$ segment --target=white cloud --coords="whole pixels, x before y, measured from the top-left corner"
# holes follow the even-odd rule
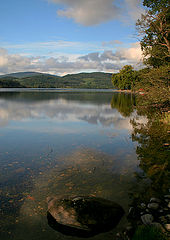
[[[144,10],[142,9],[140,5],[142,4],[140,3],[144,1],[140,0],[125,0],[125,4],[126,8],[127,11],[129,16],[131,16],[131,17],[135,22],[139,17],[140,19],[141,14]]]
[[[101,53],[98,52],[90,53],[84,56],[81,56],[80,59],[83,59],[87,61],[95,61],[99,62],[110,61],[116,61],[117,63],[123,61],[127,61],[127,63],[134,65],[140,62],[142,58],[142,54],[141,50],[140,43],[136,42],[138,43],[133,43],[129,48],[121,47],[117,48],[117,49],[114,53],[112,50],[108,50],[104,51]]]
[[[9,54],[6,49],[0,48],[0,74],[4,74],[8,73],[26,71],[34,71],[46,73],[50,73],[58,75],[63,75],[68,73],[87,72],[95,71],[116,72],[124,66],[124,65],[129,64],[133,65],[135,67],[139,63],[142,56],[140,47],[139,43],[134,43],[128,48],[118,46],[115,51],[110,50],[106,50],[102,51],[99,47],[99,51],[93,52],[89,52],[91,53],[85,55],[81,54],[68,54],[58,55],[53,57],[47,56],[48,57],[40,56],[30,57],[25,55],[19,54]]]
[[[141,13],[141,9],[140,6],[141,0],[124,0],[120,4],[120,1],[116,0],[48,0],[57,4],[64,5],[64,9],[61,9],[57,11],[57,15],[69,18],[74,19],[74,21],[83,25],[88,26],[99,24],[110,20],[124,18],[125,15],[130,18],[134,20],[135,20],[139,17]]]
[[[76,22],[84,25],[87,26],[98,24],[112,19],[118,17],[120,10],[114,3],[114,1],[110,0],[104,0],[106,1],[100,0],[51,0],[54,2],[59,4],[63,4],[65,5],[65,9],[58,10],[58,15],[61,16],[74,19],[75,21]]]
[[[109,41],[106,41],[102,42],[102,45],[103,47],[108,46],[113,46],[123,44],[123,42],[118,40],[113,40]]]
[[[119,48],[117,51],[116,55],[119,57],[121,57],[125,59],[130,60],[137,62],[141,61],[142,57],[142,53],[140,45],[140,43],[138,42],[136,43],[131,44],[131,47],[129,48]]]
[[[0,48],[0,67],[2,67],[6,65],[7,65],[8,61],[7,57],[8,53],[6,49],[2,48]]]

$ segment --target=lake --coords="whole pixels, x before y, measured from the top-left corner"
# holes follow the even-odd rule
[[[6,240],[9,239],[16,240],[39,239],[44,240],[61,239],[77,239],[57,232],[48,226],[47,219],[47,207],[46,198],[49,196],[69,196],[90,195],[112,200],[120,204],[127,213],[130,201],[129,193],[131,192],[136,181],[135,172],[141,173],[136,152],[137,142],[132,140],[132,135],[133,127],[130,121],[135,118],[142,123],[147,122],[147,118],[141,115],[139,118],[133,107],[135,104],[135,97],[130,94],[117,93],[110,90],[91,91],[79,90],[39,90],[7,90],[0,91],[0,200],[1,204],[0,209],[0,223],[1,231],[0,239]],[[107,233],[100,234],[90,239],[113,239],[114,234],[126,224],[126,216],[121,221],[117,228]]]

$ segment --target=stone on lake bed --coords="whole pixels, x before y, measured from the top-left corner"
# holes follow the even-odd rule
[[[158,209],[159,205],[158,203],[149,203],[147,206],[149,209],[156,210]]]
[[[151,214],[144,214],[146,215],[142,215],[141,218],[142,222],[146,225],[150,225],[153,221],[154,218],[153,217]]]
[[[150,199],[150,202],[159,203],[161,202],[160,199],[153,197]]]
[[[47,216],[49,225],[54,229],[67,235],[77,236],[82,237],[86,237],[93,236],[99,233],[108,231],[112,229],[117,225],[124,214],[123,208],[118,204],[109,200],[104,199],[95,197],[87,196],[82,196],[78,197],[74,197],[59,199],[55,197],[47,199],[48,205],[48,209]]]
[[[165,195],[164,198],[166,198],[170,199],[170,195]]]
[[[144,209],[146,208],[146,204],[145,203],[141,203],[141,208]]]
[[[163,229],[162,225],[158,222],[152,222],[150,225],[155,227],[161,230]]]
[[[168,231],[170,231],[170,224],[165,224],[165,229]]]

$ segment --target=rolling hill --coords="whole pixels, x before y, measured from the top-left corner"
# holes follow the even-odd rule
[[[108,89],[113,88],[113,86],[111,82],[111,78],[112,74],[110,73],[97,72],[89,73],[69,74],[62,77],[54,75],[40,73],[32,72],[19,72],[21,73],[16,73],[4,75],[0,77],[0,87],[15,87],[19,86],[17,87],[34,88],[89,88],[100,89],[104,88]]]

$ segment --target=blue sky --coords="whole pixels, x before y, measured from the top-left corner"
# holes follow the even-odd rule
[[[37,71],[61,75],[70,73],[100,71],[111,72],[117,72],[124,64],[131,64],[137,69],[140,65],[141,54],[139,44],[135,34],[135,22],[140,16],[143,10],[141,0],[46,0],[6,0],[0,2],[0,74],[23,71]]]

